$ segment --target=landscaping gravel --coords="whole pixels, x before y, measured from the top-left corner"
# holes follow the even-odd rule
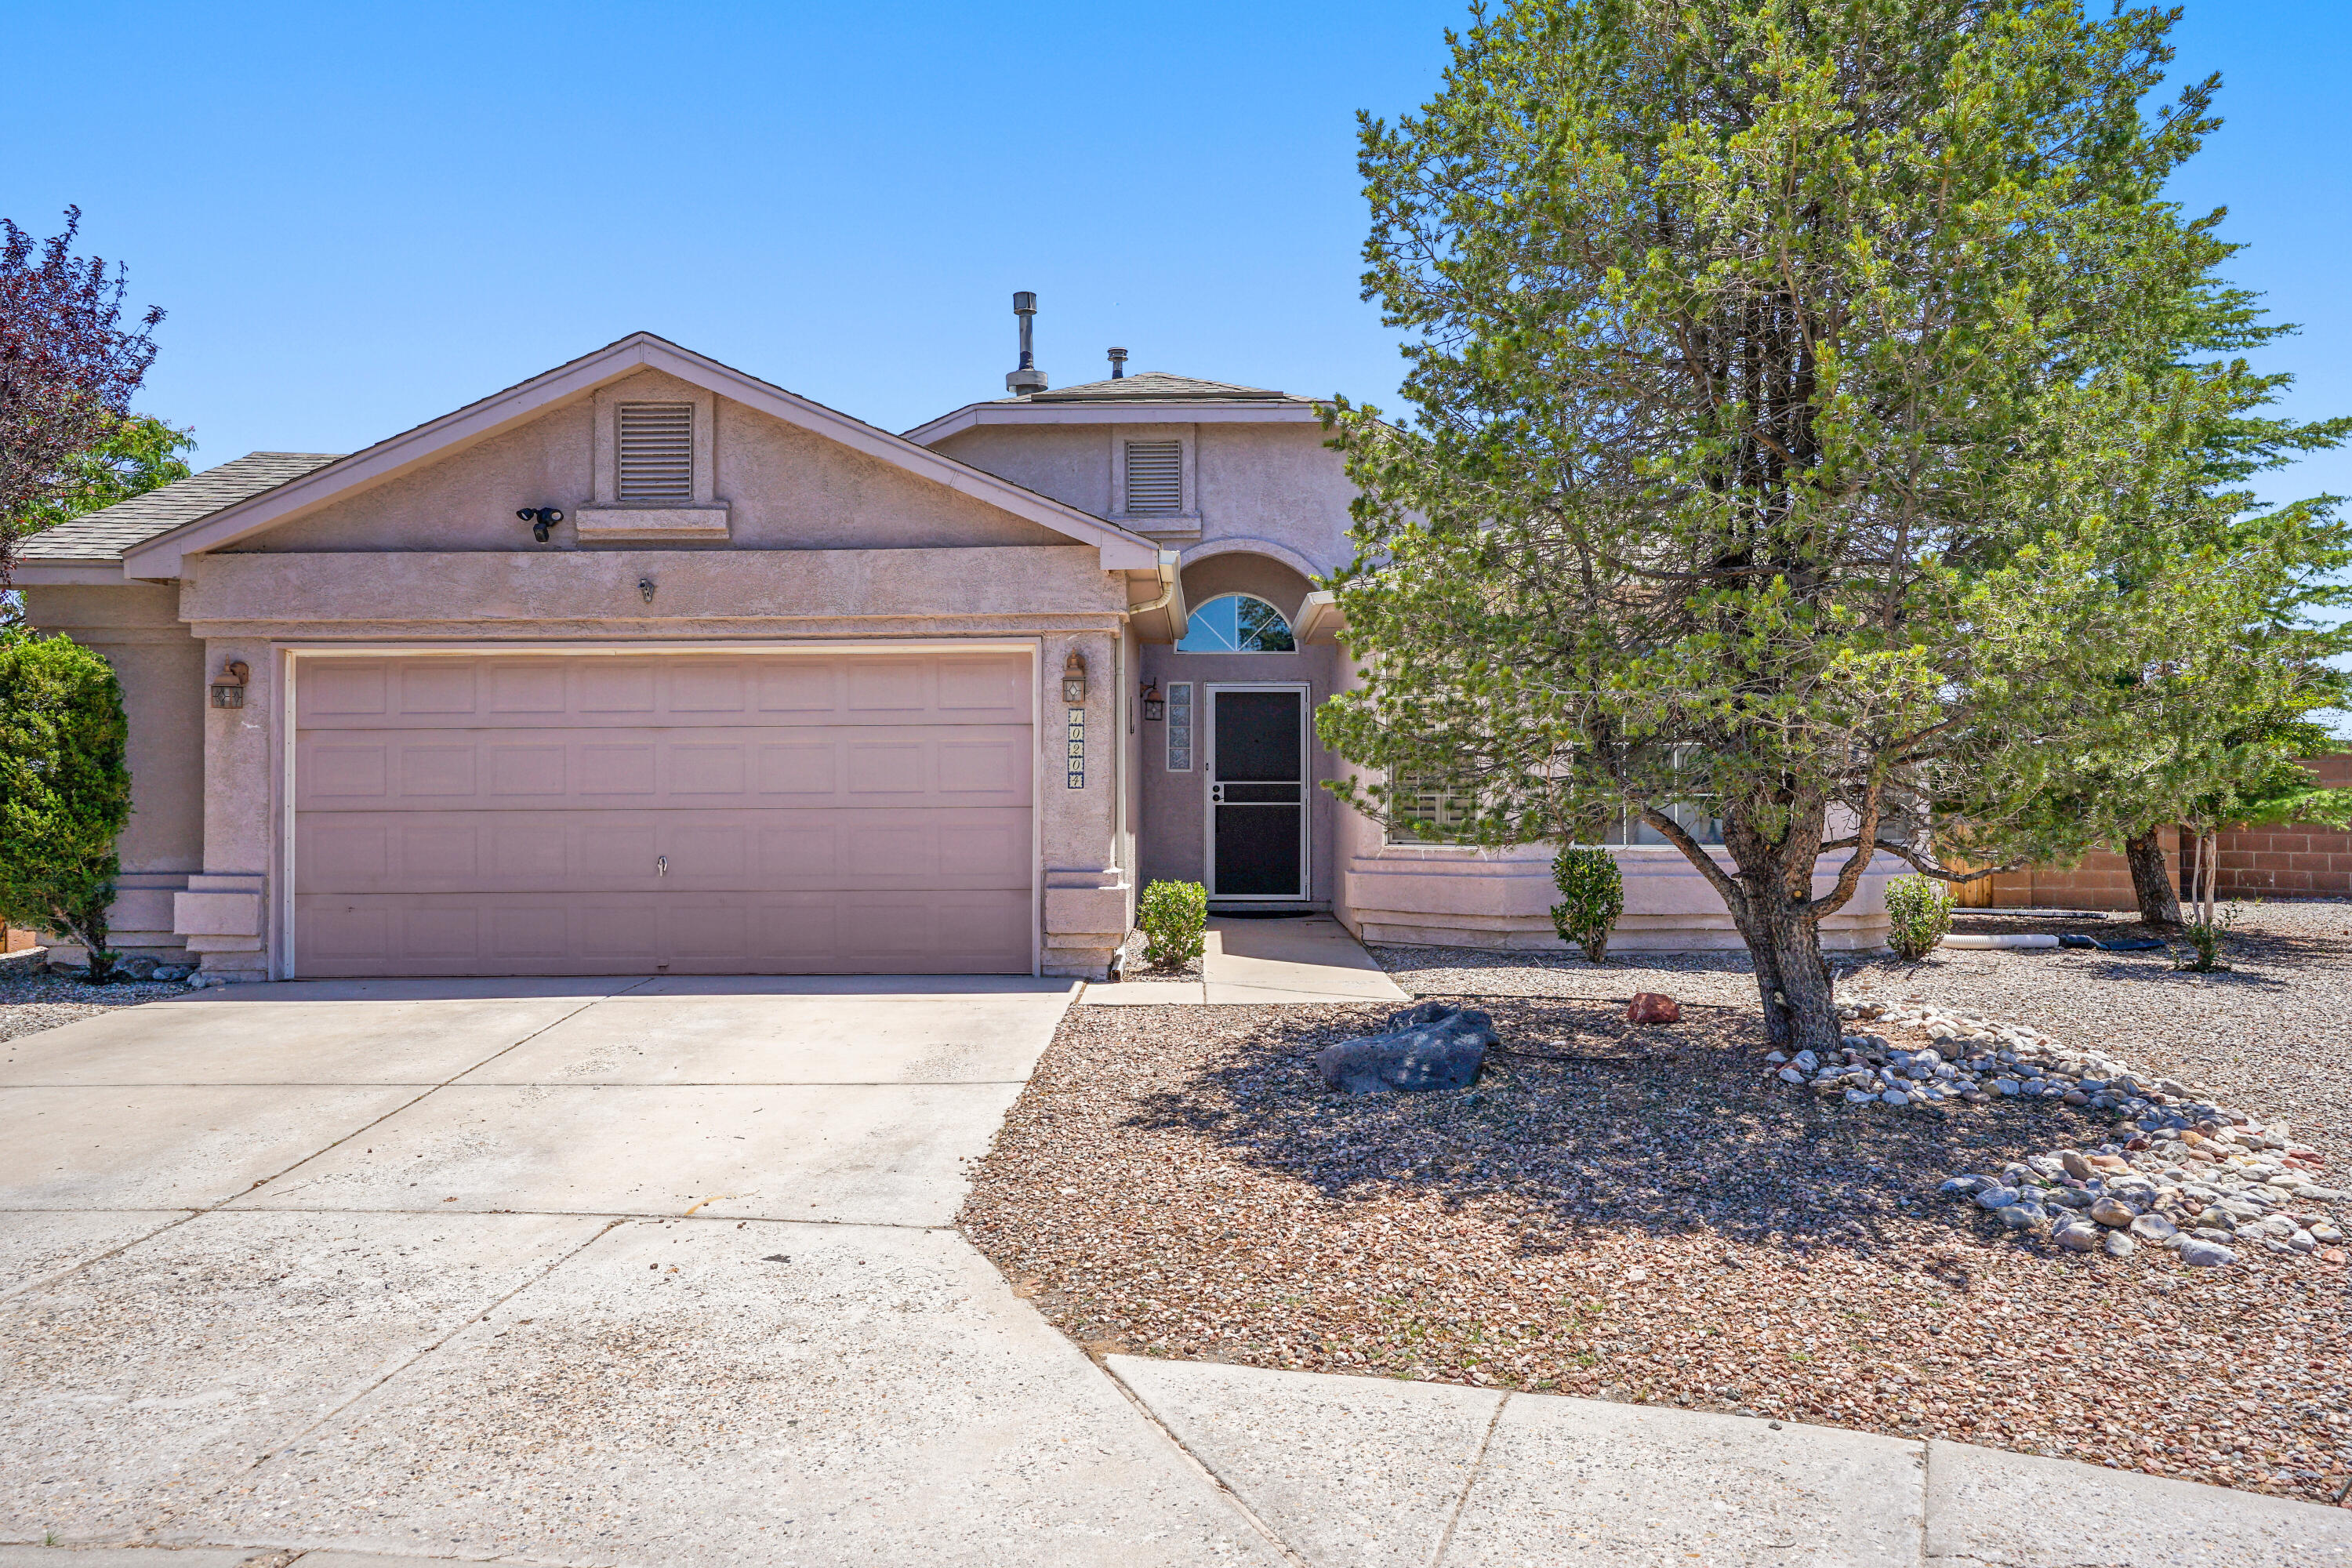
[[[1863,1107],[1772,1078],[1743,962],[1639,957],[1598,971],[1573,959],[1384,950],[1408,989],[1465,998],[1493,1013],[1504,1049],[1469,1092],[1354,1096],[1327,1092],[1307,1054],[1380,1027],[1383,1010],[1359,1006],[1073,1008],[978,1175],[961,1223],[1024,1293],[1088,1349],[1516,1387],[1740,1411],[1908,1436],[1933,1436],[2332,1502],[2352,1481],[2352,1315],[2343,1265],[2253,1248],[2229,1266],[2197,1268],[2160,1245],[2078,1252],[1938,1186],[1949,1176],[2107,1144],[2116,1130],[2093,1108],[2004,1096],[1927,1108]],[[2177,974],[2159,954],[1949,952],[1920,964],[1855,963],[1844,989],[2014,1023],[2229,1096],[2259,1117],[2284,1116],[2340,1168],[2352,910],[2338,902],[2250,910],[2230,974]],[[1623,998],[1646,988],[1681,998],[1684,1022],[1648,1029],[1622,1023]],[[1510,994],[1540,984],[1568,996]]]
[[[149,982],[92,986],[73,979],[47,973],[43,969],[21,963],[0,966],[0,1041],[17,1038],[122,1006],[135,1005],[167,996],[186,996],[189,991],[184,984]]]
[[[2232,969],[2206,975],[2176,970],[2168,952],[1938,950],[1916,963],[1895,958],[1832,955],[1841,995],[1893,1005],[1914,1002],[2031,1026],[2076,1050],[2098,1049],[2236,1098],[2259,1114],[2289,1116],[2299,1132],[2343,1163],[2352,1156],[2352,901],[2310,900],[2237,905],[2238,923],[2224,955]],[[1675,955],[1631,953],[1598,968],[1568,954],[1383,946],[1370,949],[1402,988],[1415,996],[1555,996],[1621,1001],[1641,989],[1753,1011],[1756,987],[1745,952]],[[2122,915],[2063,921],[1964,913],[1956,931],[2082,932],[2106,938],[2149,936],[2148,929]]]

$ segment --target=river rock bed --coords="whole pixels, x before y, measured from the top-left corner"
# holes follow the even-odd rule
[[[2014,1024],[1967,1017],[1949,1011],[1848,1001],[1840,1005],[1840,1018],[1926,1037],[1927,1044],[1906,1047],[1875,1031],[1845,1034],[1834,1059],[1810,1051],[1769,1053],[1780,1080],[1857,1107],[1934,1108],[1949,1101],[1980,1105],[1995,1098],[2054,1100],[2108,1119],[2115,1137],[2090,1149],[2057,1148],[2004,1164],[1997,1173],[1957,1173],[1938,1192],[1994,1213],[2010,1230],[2047,1237],[2063,1249],[2126,1258],[2144,1246],[2172,1252],[2184,1266],[2205,1268],[2235,1263],[2249,1247],[2341,1264],[2345,1237],[2329,1210],[2352,1195],[2326,1181],[2327,1161],[2319,1150],[2293,1140],[2285,1121],[2263,1121],[2179,1080],[2138,1070],[2096,1049],[2070,1050],[2051,1036]]]

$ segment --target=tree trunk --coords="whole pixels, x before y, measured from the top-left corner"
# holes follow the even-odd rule
[[[1791,1052],[1805,1049],[1834,1054],[1843,1032],[1837,1018],[1831,974],[1820,946],[1817,919],[1788,894],[1770,885],[1759,888],[1748,885],[1748,917],[1737,922],[1752,957],[1768,1037],[1775,1047]]]
[[[2154,827],[2126,841],[2125,849],[2142,922],[2159,929],[2177,929],[2181,923],[2181,905],[2167,865],[2158,827]]]

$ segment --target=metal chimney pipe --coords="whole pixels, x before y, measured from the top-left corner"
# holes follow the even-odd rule
[[[1110,373],[1111,379],[1122,379],[1124,375],[1124,368],[1129,352],[1124,347],[1112,347],[1108,352],[1111,368]]]
[[[1046,390],[1048,379],[1034,367],[1033,323],[1036,310],[1036,294],[1026,290],[1013,293],[1013,309],[1019,321],[1020,356],[1018,368],[1005,377],[1007,390],[1019,396]]]

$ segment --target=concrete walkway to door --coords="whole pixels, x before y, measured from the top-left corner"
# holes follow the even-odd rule
[[[1138,978],[1114,984],[1087,984],[1081,1001],[1100,1005],[1217,1005],[1355,1002],[1410,1004],[1412,999],[1377,963],[1350,932],[1327,914],[1304,917],[1267,919],[1212,917],[1207,930],[1201,981],[1171,981]]]

